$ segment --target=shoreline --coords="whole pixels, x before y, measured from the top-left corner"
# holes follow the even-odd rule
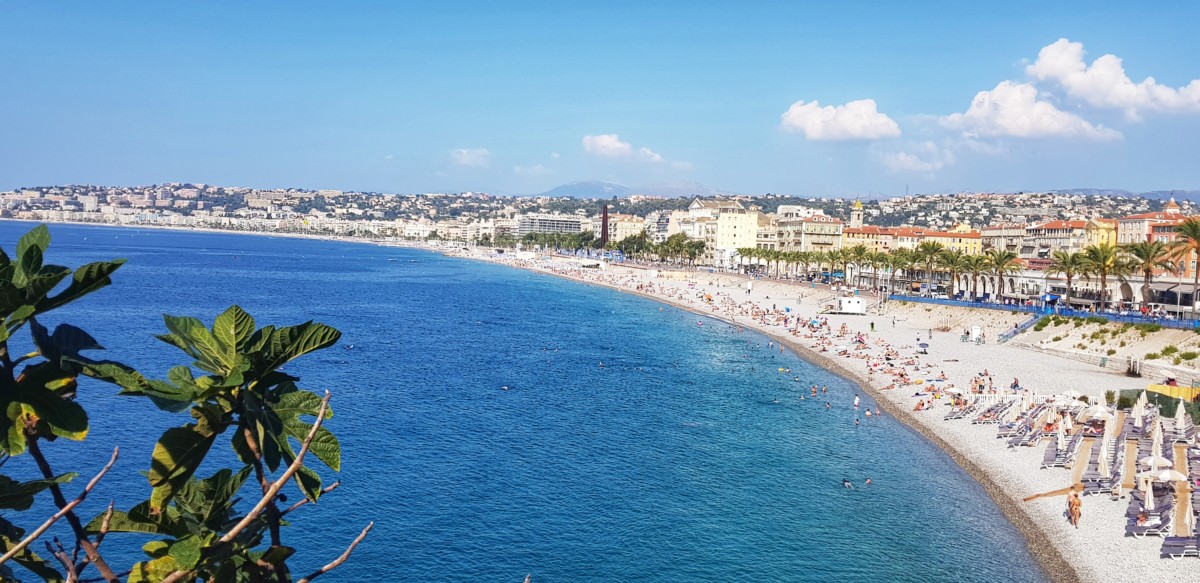
[[[415,241],[384,241],[353,237],[256,232],[187,227],[65,222],[51,224],[287,237],[408,248],[453,257],[496,264],[640,296],[675,308],[747,328],[782,343],[795,355],[857,385],[903,425],[928,440],[975,480],[998,506],[1004,518],[1017,529],[1046,579],[1057,583],[1078,583],[1085,579],[1103,581],[1137,578],[1170,580],[1184,575],[1190,564],[1160,559],[1157,549],[1161,539],[1132,539],[1123,536],[1124,502],[1090,501],[1085,522],[1089,529],[1105,529],[1088,534],[1065,527],[1059,502],[1047,499],[1024,503],[1024,496],[1059,489],[1066,470],[1037,470],[1042,448],[1003,449],[991,425],[964,426],[942,420],[941,412],[916,414],[908,408],[914,401],[904,390],[889,391],[863,365],[805,345],[802,339],[749,316],[706,311],[683,295],[670,297],[663,288],[689,294],[706,286],[719,298],[735,291],[740,299],[745,275],[688,271],[685,279],[653,279],[648,268],[616,266],[605,272],[585,271],[565,264],[569,259],[557,256],[546,262],[543,256],[532,262],[515,260],[514,256],[492,256]],[[945,356],[966,355],[937,363],[955,375],[965,375],[968,365],[1002,371],[997,376],[1035,377],[1033,386],[1044,394],[1075,387],[1098,399],[1106,389],[1145,388],[1147,381],[1128,378],[1050,353],[1032,352],[1016,346],[988,344],[985,348],[973,348],[967,343],[946,342],[954,335],[944,330],[979,321],[993,339],[1018,319],[1003,312],[961,308],[933,309],[898,301],[889,303],[888,313],[868,316],[828,316],[831,327],[840,324],[862,328],[867,318],[885,323],[877,334],[873,327],[869,337],[883,339],[892,333],[891,342],[901,349],[911,349],[912,335],[940,329],[936,346]],[[756,283],[753,301],[765,300],[791,306],[795,315],[816,313],[816,302],[834,292],[790,283],[765,280]],[[650,293],[632,288],[629,280],[653,283]],[[35,224],[39,221],[0,219]],[[893,328],[885,327],[888,318],[893,319]],[[925,363],[932,357],[915,357]]]
[[[589,285],[594,285],[656,301],[704,317],[709,317],[732,325],[744,327],[782,344],[796,356],[853,383],[872,398],[888,414],[899,420],[902,425],[920,435],[944,453],[981,487],[999,508],[1002,516],[1022,534],[1028,551],[1040,567],[1045,578],[1054,583],[1082,583],[1083,579],[1047,531],[1034,525],[1039,524],[1021,505],[1022,501],[1004,490],[994,477],[910,412],[888,398],[874,386],[871,380],[852,370],[836,360],[802,345],[793,338],[759,326],[752,322],[741,322],[711,313],[707,313],[668,298],[601,282],[592,281],[548,270],[483,259],[487,262],[504,265]]]

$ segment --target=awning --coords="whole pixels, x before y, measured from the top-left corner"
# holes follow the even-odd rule
[[[1196,287],[1189,283],[1174,283],[1164,282],[1162,283],[1155,283],[1151,284],[1151,289],[1160,292],[1171,291],[1184,294],[1192,294]]]
[[[1070,303],[1074,304],[1091,305],[1096,303],[1096,300],[1093,300],[1084,298],[1080,298],[1072,297],[1070,299]]]
[[[1046,294],[1042,296],[1042,301],[1055,301],[1060,300],[1061,296],[1054,294]]]

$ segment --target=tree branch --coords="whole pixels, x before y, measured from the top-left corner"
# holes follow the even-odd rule
[[[114,513],[114,502],[110,500],[94,545],[97,550],[110,529],[110,523]],[[83,558],[85,559],[76,563],[74,568],[76,572],[82,572],[89,562],[88,556]],[[72,559],[77,561],[80,548],[77,544]]]
[[[52,516],[30,534],[15,545],[5,554],[0,557],[0,564],[4,563],[18,554],[39,537],[56,522],[65,516],[72,514],[72,510],[82,502],[105,474],[110,470],[118,458],[119,448],[114,448],[113,455],[108,463],[85,487],[78,497],[71,501],[60,506],[60,510]]]
[[[79,519],[70,508],[65,508],[68,504],[58,483],[53,482],[49,488],[56,505],[71,527],[76,538],[76,543],[83,548],[88,558],[96,567],[102,577],[106,580],[114,583],[119,580],[116,575],[99,554],[95,547],[91,542],[84,527]],[[28,450],[45,479],[54,480],[54,474],[38,443],[39,438],[35,435],[30,435],[27,444]],[[100,474],[95,478],[83,495],[87,493],[94,484],[111,466],[115,462],[120,448],[114,448],[113,458]],[[82,498],[75,501],[75,505],[82,501]]]
[[[67,575],[65,583],[74,583],[78,580],[76,568],[71,558],[66,551],[58,537],[53,537],[54,545],[47,541],[42,541],[48,552],[56,558],[63,567]]]
[[[221,543],[229,543],[259,517],[275,499],[281,489],[302,466],[309,447],[321,426],[328,408],[330,393],[326,391],[312,428],[305,438],[295,459],[277,480],[273,482],[252,510],[214,544]],[[161,583],[175,583],[190,575],[191,571],[175,571],[165,578]]]
[[[281,517],[309,503],[310,501],[307,496],[280,513]],[[340,481],[337,481],[322,490],[322,495],[327,494],[340,486]]]
[[[218,540],[221,542],[229,542],[261,515],[267,506],[273,501],[280,490],[303,465],[303,461],[311,443],[321,426],[328,408],[329,392],[326,391],[313,426],[305,438],[295,459],[278,479],[270,485],[267,491],[251,511],[237,524]]]
[[[374,522],[370,522],[352,542],[341,555],[331,562],[314,572],[297,581],[297,583],[308,583],[313,579],[328,572],[344,563],[349,557],[353,551],[362,541],[373,527]]]

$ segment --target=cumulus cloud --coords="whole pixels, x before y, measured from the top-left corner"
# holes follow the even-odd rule
[[[956,113],[941,118],[940,123],[943,127],[961,131],[964,137],[1017,137],[1021,138],[1062,137],[1095,140],[1114,140],[1123,137],[1120,132],[1101,125],[1094,125],[1074,114],[1060,110],[1052,103],[1039,99],[1038,91],[1032,84],[1003,81],[994,90],[978,92],[966,113]]]
[[[585,135],[582,140],[584,149],[587,153],[599,156],[610,157],[620,157],[629,155],[632,151],[632,147],[630,143],[621,141],[617,134],[602,134],[598,135]]]
[[[664,161],[663,156],[645,147],[641,147],[638,151],[638,156],[643,160],[655,163],[660,163]]]
[[[512,174],[520,176],[540,176],[550,174],[551,170],[540,164],[536,164],[532,166],[514,166],[512,169]]]
[[[667,160],[664,156],[646,147],[640,147],[635,150],[631,143],[620,140],[618,134],[601,134],[583,136],[583,145],[585,152],[596,156],[616,158],[631,158],[642,162],[659,165],[665,165],[677,170],[689,170],[693,167],[690,162],[674,161]]]
[[[808,102],[798,101],[791,105],[788,110],[781,115],[781,126],[786,132],[804,133],[807,140],[871,140],[901,136],[901,131],[897,123],[885,114],[878,112],[875,101],[869,99],[848,102],[844,105],[823,107],[816,101]]]
[[[449,150],[449,155],[454,163],[461,166],[477,168],[488,168],[490,161],[490,152],[485,148],[474,149],[461,148]]]
[[[1187,85],[1177,89],[1157,83],[1153,77],[1148,77],[1139,83],[1134,83],[1125,72],[1121,58],[1111,54],[1106,54],[1096,59],[1089,66],[1084,59],[1085,51],[1082,43],[1062,38],[1040,50],[1037,60],[1026,67],[1026,74],[1032,79],[1057,83],[1070,97],[1081,100],[1094,107],[1124,110],[1126,118],[1137,121],[1139,110],[1148,110],[1180,113],[1185,112],[1200,112],[1200,80],[1193,80]]]
[[[955,163],[955,156],[953,151],[939,146],[930,140],[922,143],[911,144],[907,149],[901,151],[887,152],[880,154],[880,161],[892,173],[909,172],[932,174]]]

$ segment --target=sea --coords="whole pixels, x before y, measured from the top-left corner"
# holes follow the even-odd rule
[[[791,581],[800,582],[1046,582],[1022,537],[978,484],[933,444],[888,415],[866,417],[852,407],[856,395],[873,412],[876,406],[854,383],[770,345],[766,337],[644,298],[522,270],[423,251],[356,243],[233,234],[51,224],[52,242],[46,262],[74,267],[92,261],[126,258],[112,285],[41,319],[49,325],[67,321],[88,330],[106,349],[93,355],[123,362],[156,379],[189,359],[153,336],[165,332],[161,315],[191,315],[208,322],[230,305],[242,305],[261,325],[288,325],[316,319],[344,332],[338,345],[304,357],[286,367],[307,389],[331,392],[334,415],[326,424],[342,441],[343,471],[321,470],[327,484],[340,479],[341,487],[293,514],[283,540],[298,551],[289,564],[300,575],[333,560],[370,521],[375,527],[346,563],[320,580],[521,583],[628,581],[661,582]],[[84,521],[102,512],[109,500],[125,509],[149,497],[145,471],[160,432],[189,419],[159,411],[144,399],[118,396],[114,386],[84,381],[78,399],[90,413],[91,432],[83,443],[59,440],[43,447],[56,471],[80,471],[82,478],[65,487],[69,498],[120,448],[119,462],[82,507]],[[145,535],[111,534],[101,549],[118,571],[140,559]],[[9,254],[32,223],[2,221],[0,243]],[[53,510],[45,493],[31,513],[4,516],[30,528]],[[32,460],[22,455],[3,465],[4,474],[32,478]],[[233,459],[224,439],[202,475]],[[248,483],[242,510],[256,499]],[[811,398],[812,385],[828,389]]]

